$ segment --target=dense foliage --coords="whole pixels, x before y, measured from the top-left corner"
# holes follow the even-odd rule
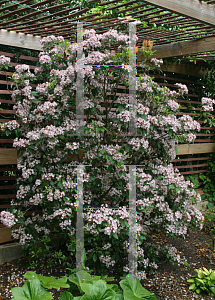
[[[148,60],[149,53],[143,50],[147,59],[136,82],[136,97],[137,101],[135,125],[137,129],[137,136],[128,135],[130,115],[128,89],[129,83],[128,48],[129,37],[114,30],[99,35],[93,30],[85,30],[83,44],[84,56],[76,61],[77,44],[70,44],[61,37],[50,36],[42,39],[43,51],[39,56],[40,65],[33,74],[27,65],[16,66],[16,72],[13,77],[14,83],[12,98],[16,103],[14,107],[18,120],[5,123],[2,127],[5,132],[14,130],[17,136],[13,145],[18,151],[18,168],[22,174],[17,183],[17,196],[10,211],[4,211],[0,214],[2,223],[13,229],[12,234],[27,251],[38,249],[38,255],[42,254],[48,257],[53,254],[48,247],[41,250],[41,242],[47,243],[60,234],[74,255],[75,242],[77,195],[77,165],[85,165],[83,172],[84,198],[84,241],[88,256],[87,266],[92,268],[97,261],[100,272],[104,272],[106,268],[118,268],[119,274],[128,273],[128,253],[137,251],[137,279],[146,278],[145,270],[149,268],[157,268],[156,261],[159,251],[164,251],[169,258],[180,263],[180,259],[174,247],[164,247],[153,244],[150,232],[163,232],[171,237],[187,235],[188,227],[202,228],[203,215],[190,203],[202,200],[193,189],[192,183],[185,180],[170,162],[175,158],[175,146],[181,135],[189,142],[193,142],[196,136],[195,132],[200,130],[200,124],[187,115],[175,117],[179,106],[176,100],[179,95],[188,92],[185,85],[175,84],[180,92],[172,91],[155,83],[147,73],[152,68],[162,63],[156,59]],[[129,230],[129,165],[136,165],[136,202],[137,210],[136,225],[133,229],[136,236],[137,250],[129,250],[128,234]],[[84,77],[84,96],[80,109],[85,109],[84,136],[78,130],[80,124],[76,118],[77,71]],[[120,94],[116,88],[120,85],[125,87],[125,94]],[[28,215],[28,210],[37,210],[37,214]],[[2,65],[7,65],[7,61],[2,56]],[[115,55],[110,51],[115,48]]]

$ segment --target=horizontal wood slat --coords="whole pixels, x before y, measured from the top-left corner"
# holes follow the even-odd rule
[[[193,144],[187,145],[189,144],[184,144],[178,145],[176,146],[178,150],[177,155],[197,154],[202,153],[210,153],[215,152],[215,143],[206,143],[208,144],[203,143],[201,144]]]
[[[0,165],[4,165],[17,164],[17,151],[15,149],[1,148],[0,149]]]
[[[7,194],[3,195],[0,195],[0,199],[12,199],[16,198],[16,194]]]
[[[11,237],[11,231],[13,231],[9,228],[3,227],[4,228],[0,228],[0,244],[8,242],[12,240]]]

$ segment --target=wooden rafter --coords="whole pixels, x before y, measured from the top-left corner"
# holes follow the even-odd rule
[[[214,51],[215,49],[215,36],[210,36],[212,37],[202,38],[198,39],[189,41],[172,43],[170,44],[166,44],[155,46],[154,46],[152,50],[156,51],[153,56],[157,58],[163,58],[172,57],[183,56],[204,52]],[[139,54],[137,60],[142,62],[143,58],[142,54]]]
[[[41,37],[39,36],[28,35],[23,33],[17,33],[13,31],[9,31],[2,29],[0,31],[0,44],[5,45],[18,47],[30,49],[35,50],[42,50],[42,48],[40,42]]]
[[[214,8],[212,5],[208,4],[205,2],[197,0],[144,0],[144,2],[155,6],[166,10],[171,11],[177,14],[185,16],[201,22],[215,26],[215,13]]]

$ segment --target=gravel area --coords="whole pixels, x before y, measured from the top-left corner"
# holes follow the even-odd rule
[[[157,300],[161,300],[174,299],[178,300],[182,299],[193,300],[197,299],[201,300],[206,299],[204,300],[214,299],[213,297],[203,294],[197,295],[189,290],[189,285],[186,280],[196,273],[194,270],[204,266],[208,269],[215,269],[215,255],[213,256],[212,263],[209,263],[208,255],[210,254],[209,246],[210,244],[210,236],[203,232],[191,231],[190,232],[186,239],[178,238],[171,241],[172,246],[176,247],[181,254],[181,255],[185,257],[189,266],[182,265],[178,266],[177,264],[173,265],[166,260],[161,258],[158,264],[159,267],[154,274],[149,274],[146,279],[141,281],[141,284],[150,291],[155,293]],[[31,270],[43,275],[57,277],[68,275],[66,270],[57,264],[55,268],[46,269],[39,267],[34,269],[29,267],[28,261],[24,258],[6,263],[0,266],[0,300],[12,299],[12,295],[10,291],[13,286],[23,286],[25,280],[22,275],[28,270]],[[153,236],[153,239],[157,239],[158,242],[162,240],[163,245],[168,242],[168,238],[161,235],[159,236]],[[54,290],[50,290],[53,294],[54,299],[58,299],[61,292]]]

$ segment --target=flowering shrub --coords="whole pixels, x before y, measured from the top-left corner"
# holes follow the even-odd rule
[[[187,228],[192,226],[202,229],[203,215],[189,202],[201,200],[200,195],[196,194],[190,181],[186,181],[170,162],[175,158],[175,147],[178,136],[184,136],[189,143],[195,139],[195,132],[200,130],[200,125],[189,116],[175,117],[179,107],[176,100],[180,93],[187,93],[186,86],[178,84],[179,93],[160,86],[143,70],[136,82],[136,97],[137,101],[136,120],[137,136],[128,135],[128,127],[130,118],[128,94],[117,94],[118,84],[128,88],[129,77],[128,54],[129,37],[112,30],[100,35],[93,30],[84,30],[83,57],[76,61],[76,52],[78,44],[70,44],[61,37],[50,36],[41,40],[43,51],[39,56],[40,66],[32,73],[27,65],[17,66],[13,77],[15,89],[12,95],[17,121],[11,121],[2,126],[2,130],[15,130],[17,136],[14,140],[13,146],[18,150],[18,168],[22,173],[17,182],[17,199],[11,203],[13,207],[9,214],[1,212],[1,221],[12,228],[12,235],[26,249],[32,249],[46,236],[52,237],[55,233],[61,233],[67,242],[73,243],[75,239],[77,196],[77,164],[85,165],[83,173],[84,199],[84,229],[85,245],[89,259],[87,263],[89,267],[94,267],[96,260],[100,265],[100,270],[116,267],[120,274],[128,272],[128,262],[129,244],[128,240],[129,224],[129,178],[128,165],[137,165],[136,170],[136,203],[138,214],[136,218],[137,268],[136,278],[142,279],[146,277],[145,270],[149,268],[157,268],[156,261],[157,246],[150,243],[150,230],[161,231],[170,236],[187,235]],[[76,84],[78,70],[84,78],[84,98],[79,108],[84,109],[85,120],[82,125],[76,118]],[[27,215],[26,211],[39,209],[37,214]],[[80,125],[84,126],[84,136],[77,132]],[[161,62],[152,60],[152,67]],[[113,46],[116,54],[109,54]],[[31,83],[36,83],[36,89],[32,88]],[[167,255],[171,257],[171,250]]]

